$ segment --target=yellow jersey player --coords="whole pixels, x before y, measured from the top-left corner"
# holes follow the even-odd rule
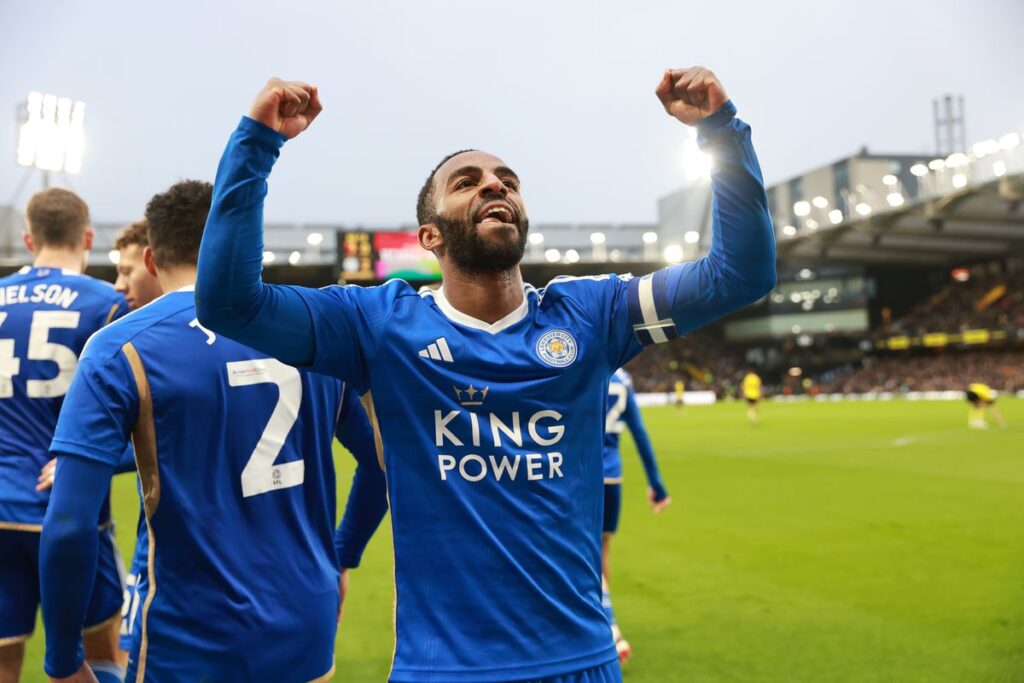
[[[684,406],[685,382],[681,379],[677,379],[674,384],[675,398],[675,403],[678,409],[682,410]]]
[[[743,378],[741,387],[743,396],[747,404],[747,417],[751,424],[756,424],[758,421],[757,407],[762,395],[762,382],[760,377],[751,370]]]
[[[966,398],[971,406],[969,413],[968,425],[969,429],[987,429],[989,425],[986,416],[986,411],[991,410],[998,424],[1002,427],[1006,426],[1005,421],[995,404],[997,393],[988,386],[981,383],[971,383],[966,392]]]

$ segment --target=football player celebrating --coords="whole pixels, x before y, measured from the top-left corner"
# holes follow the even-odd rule
[[[428,176],[416,200],[420,244],[439,259],[444,286],[418,293],[401,280],[370,288],[336,286],[318,290],[262,283],[262,210],[270,171],[284,144],[307,129],[322,109],[316,86],[271,79],[229,140],[218,170],[214,200],[201,251],[195,297],[199,321],[214,333],[236,339],[288,363],[349,380],[362,394],[376,428],[386,470],[395,546],[396,649],[389,681],[619,681],[621,674],[609,623],[601,605],[602,446],[608,381],[614,371],[651,344],[667,341],[763,297],[775,284],[774,240],[763,183],[746,124],[740,121],[719,80],[705,68],[666,70],[655,92],[668,114],[699,129],[701,144],[714,155],[714,235],[708,256],[639,278],[613,275],[585,278],[557,278],[541,291],[523,283],[520,269],[529,227],[520,178],[504,160],[483,151],[467,150],[448,155]]]

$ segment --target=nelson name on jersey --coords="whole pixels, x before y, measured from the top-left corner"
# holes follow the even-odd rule
[[[32,286],[26,285],[11,285],[4,287],[0,287],[0,306],[6,306],[15,304],[38,303],[44,303],[59,306],[64,309],[68,309],[80,295],[77,290],[55,283],[40,283]]]
[[[434,410],[435,446],[447,450],[437,455],[441,481],[447,481],[450,472],[469,482],[478,482],[489,476],[499,481],[523,479],[530,481],[563,477],[562,467],[564,456],[560,451],[539,451],[557,445],[566,433],[562,414],[555,410],[544,409],[525,416],[515,410],[504,417],[494,412],[479,413],[468,410]],[[471,385],[465,390],[455,389],[462,405],[482,405],[489,391],[489,386],[480,391]],[[482,450],[492,448],[498,455]]]

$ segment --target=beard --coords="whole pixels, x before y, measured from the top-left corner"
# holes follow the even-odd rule
[[[515,219],[516,234],[515,238],[504,238],[486,239],[480,234],[472,217],[456,218],[435,215],[432,221],[438,228],[445,241],[444,248],[454,264],[464,271],[482,274],[491,274],[507,271],[517,266],[524,256],[529,226],[527,217],[517,215]]]

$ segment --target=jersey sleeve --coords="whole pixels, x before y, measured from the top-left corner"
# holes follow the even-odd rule
[[[668,493],[662,481],[653,448],[648,434],[642,419],[642,415],[636,400],[635,392],[630,388],[627,393],[627,404],[623,415],[623,419],[631,433],[644,469],[649,486],[653,489],[656,502],[668,497]]]
[[[70,386],[60,413],[51,446],[51,452],[95,461],[117,468],[122,464],[130,433],[138,415],[138,396],[133,375],[124,356],[120,351],[104,359],[89,354],[88,349],[80,363]]]
[[[714,158],[712,181],[712,239],[708,254],[696,261],[670,266],[639,278],[615,278],[611,280],[612,356],[615,367],[623,365],[643,347],[669,341],[756,301],[772,290],[776,281],[776,260],[774,235],[760,168],[751,140],[750,126],[735,117],[736,109],[730,100],[717,112],[698,124],[698,144]]]
[[[229,139],[218,168],[211,207],[200,247],[195,295],[197,317],[202,326],[292,365],[301,366],[365,386],[366,335],[377,315],[372,306],[379,297],[369,294],[361,308],[360,297],[344,288],[314,289],[266,284],[262,280],[263,228],[263,204],[268,191],[268,177],[286,139],[277,132],[245,116]]]
[[[388,507],[385,476],[377,457],[374,432],[366,413],[350,385],[346,385],[341,413],[336,432],[337,439],[355,456],[357,464],[344,514],[335,534],[335,546],[341,568],[354,568],[359,566],[363,552],[379,525]]]

